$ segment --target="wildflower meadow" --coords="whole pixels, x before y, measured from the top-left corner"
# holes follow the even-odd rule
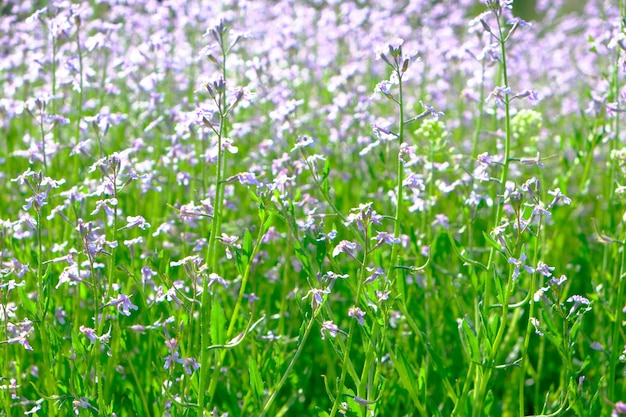
[[[0,11],[0,416],[172,416],[197,417],[276,416],[355,417],[626,416],[626,2],[622,0],[163,0],[3,0]]]

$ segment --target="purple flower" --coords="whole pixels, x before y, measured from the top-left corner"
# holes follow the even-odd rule
[[[532,158],[525,157],[520,159],[520,163],[527,165],[535,165],[540,168],[544,168],[544,164],[541,161],[540,153],[538,151],[536,157]]]
[[[180,266],[183,265],[192,265],[196,267],[199,267],[202,263],[203,262],[202,258],[197,255],[191,255],[177,261],[171,261],[170,263],[170,267]]]
[[[590,305],[590,301],[586,298],[582,296],[578,295],[573,295],[567,299],[567,302],[572,302],[573,304],[571,308],[569,313],[570,315],[574,313],[578,308],[581,305]]]
[[[376,290],[375,293],[376,296],[379,303],[380,303],[389,299],[389,295],[392,293],[389,291],[380,291]]]
[[[622,402],[623,401],[618,401],[615,405],[615,407],[613,411],[611,416],[613,417],[617,417],[617,416],[622,414],[626,414],[626,403]]]
[[[349,316],[356,319],[358,321],[359,325],[363,326],[364,324],[364,317],[366,313],[359,308],[359,307],[354,306],[349,309]]]
[[[532,90],[524,90],[524,91],[520,93],[515,95],[512,99],[516,99],[527,98],[533,106],[537,105],[541,99],[536,91]]]
[[[349,274],[337,274],[332,271],[328,271],[324,276],[333,281],[334,281],[338,279],[345,279],[349,278]]]
[[[533,298],[535,302],[539,302],[541,299],[545,297],[545,293],[551,288],[547,287],[541,287],[534,293]]]
[[[195,358],[185,358],[183,361],[183,365],[186,374],[190,375],[195,371],[200,368],[200,365]]]
[[[292,149],[291,148],[291,152],[293,152],[297,150],[312,146],[314,142],[313,138],[310,137],[305,135],[300,135],[302,136],[298,136],[296,143]]]
[[[347,240],[342,240],[334,249],[331,256],[335,257],[339,255],[341,253],[345,253],[352,257],[354,257],[351,252],[351,251],[356,249],[356,243],[351,242]]]
[[[227,260],[228,259],[232,259],[232,253],[229,248],[239,249],[242,247],[238,244],[236,242],[239,238],[240,237],[234,235],[232,236],[222,233],[221,238],[218,238],[218,242],[219,241],[226,247],[225,251]]]
[[[10,258],[9,260],[2,263],[2,266],[8,268],[4,270],[0,270],[0,274],[13,274],[18,278],[22,278],[29,269],[28,265],[24,265],[14,258]],[[9,288],[10,291],[13,288]]]
[[[144,230],[151,227],[150,223],[147,223],[143,217],[141,216],[128,216],[127,219],[127,225],[117,230],[129,229],[133,229],[132,228],[138,227],[143,230]]]
[[[215,273],[210,273],[208,276],[209,284],[208,282],[208,286],[210,289],[213,285],[218,284],[224,287],[224,288],[228,288],[228,282],[226,282],[224,278]]]
[[[409,189],[417,192],[424,191],[426,187],[425,188],[424,180],[422,176],[411,172],[407,176],[403,181],[402,186]]]
[[[384,80],[376,84],[375,91],[377,93],[381,93],[386,96],[391,98],[391,87],[397,83],[388,80]]]
[[[238,181],[242,185],[253,185],[257,186],[262,185],[257,179],[255,174],[250,172],[243,172],[238,174],[237,174],[226,179],[225,182],[231,182]]]
[[[322,324],[321,333],[322,339],[325,340],[326,334],[327,332],[331,337],[335,338],[339,330],[337,326],[331,321],[324,321]]]
[[[164,369],[169,369],[172,365],[174,363],[181,363],[184,361],[183,360],[180,356],[179,352],[176,351],[171,353],[165,357]]]
[[[311,298],[311,307],[314,311],[322,304],[324,295],[330,293],[330,289],[316,289],[314,288],[307,292],[307,294],[302,298],[303,300],[310,296]]]
[[[112,298],[105,306],[116,306],[121,315],[130,316],[130,310],[138,310],[138,307],[132,303],[130,299],[124,294],[120,293],[116,298]]]
[[[420,103],[425,110],[423,114],[425,116],[429,114],[430,114],[430,116],[437,120],[442,117],[446,115],[442,112],[437,111],[434,107],[421,101],[420,102]],[[419,115],[418,118],[420,117]]]
[[[540,336],[544,336],[544,334],[540,329],[540,324],[539,320],[533,317],[531,317],[530,320],[531,323],[535,329],[536,334]]]
[[[100,341],[100,343],[105,344],[109,342],[110,338],[110,332],[111,330],[109,328],[109,332],[101,336],[97,336],[97,335],[94,329],[82,325],[79,327],[79,331],[85,335],[90,341],[93,345],[94,344],[98,341]]]
[[[368,284],[373,282],[382,276],[384,279],[385,275],[384,270],[381,268],[373,268],[369,267],[365,269],[372,274],[364,280],[364,283]]]
[[[555,278],[555,277],[552,278],[547,282],[551,285],[559,287],[560,286],[568,279],[565,275],[561,275],[559,278]]]
[[[434,221],[432,222],[432,226],[439,225],[444,229],[447,230],[450,228],[449,218],[444,214],[437,214]]]
[[[486,153],[479,154],[477,157],[477,162],[480,164],[488,166],[499,162],[497,159],[497,157],[491,156],[488,153],[484,152]]]
[[[506,100],[507,100],[507,96],[511,94],[511,89],[506,86],[497,86],[489,95],[487,99],[488,101],[492,98],[494,99],[498,107],[503,108]]]
[[[551,277],[552,275],[552,271],[556,268],[552,267],[549,267],[548,265],[541,261],[539,261],[537,265],[536,271],[546,277]]]
[[[364,231],[370,224],[381,225],[382,216],[378,215],[376,211],[371,208],[372,204],[370,201],[369,203],[361,204],[356,208],[351,209],[351,213],[348,215],[345,223],[347,226],[353,224],[351,223],[356,223],[359,230]]]
[[[391,234],[387,232],[382,232],[378,231],[376,236],[372,237],[371,239],[376,241],[376,243],[375,247],[377,248],[381,246],[383,244],[393,245],[394,244],[398,244],[402,243],[400,238],[396,238]]]
[[[91,405],[88,398],[83,397],[72,401],[73,408],[76,415],[80,414],[79,408],[84,409],[90,409],[95,411],[98,412],[98,409]]]
[[[7,343],[10,344],[17,344],[15,343],[22,345],[25,350],[33,350],[27,338],[31,331],[32,331],[32,327],[22,331],[16,336],[8,339]]]
[[[56,307],[55,312],[55,316],[54,314],[55,321],[62,325],[65,324],[67,315],[63,308],[64,307]]]
[[[518,259],[511,257],[508,260],[509,263],[514,265],[513,279],[517,279],[519,276],[520,272],[520,268],[526,269],[525,270],[529,273],[534,273],[534,269],[528,265],[524,264],[527,258],[525,254],[521,254],[520,258]]]
[[[553,200],[552,201],[548,206],[548,210],[555,206],[559,203],[561,203],[565,205],[570,205],[572,201],[570,198],[563,194],[559,188],[557,188],[553,190],[549,190],[548,193],[549,194],[553,196]]]
[[[142,278],[141,283],[146,284],[152,282],[152,277],[156,276],[158,274],[148,266],[147,265],[143,267],[142,266],[141,273]]]

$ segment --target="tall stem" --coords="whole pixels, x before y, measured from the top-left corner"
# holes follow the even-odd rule
[[[398,239],[401,232],[401,220],[403,196],[404,165],[398,153],[397,164],[396,206],[394,232],[394,239]],[[399,124],[398,146],[400,151],[400,149],[404,141],[404,136],[405,120],[403,102],[403,94],[402,73],[400,69],[396,68],[395,70],[398,77],[398,90]],[[392,282],[398,279],[397,274],[397,267],[399,252],[399,244],[393,244],[389,264],[388,273]]]
[[[626,267],[626,231],[625,229],[621,249],[622,257],[613,279],[617,279],[617,296],[614,302],[613,310],[616,316],[613,325],[611,341],[611,349],[609,369],[608,392],[608,396],[609,400],[614,401],[618,400],[615,395],[616,387],[616,372],[619,365],[619,356],[623,350],[621,341],[620,332],[622,328],[623,318],[622,308],[623,304],[626,280],[624,276],[624,271]],[[612,81],[613,99],[618,102],[619,92],[619,63],[621,52],[621,48],[617,47]],[[620,112],[615,112],[614,121],[614,127],[615,133],[611,145],[612,150],[619,146],[620,136]],[[607,200],[611,205],[614,201],[615,183],[614,175],[616,166],[616,162],[612,160],[611,167],[611,172],[609,186],[609,199]],[[624,1],[620,0],[619,4],[621,16],[626,16]],[[622,222],[622,227],[626,229],[626,222]],[[604,251],[608,252],[608,245]],[[623,20],[620,29],[623,29]]]
[[[520,417],[524,417],[525,413],[525,382],[528,359],[528,350],[533,326],[531,320],[535,314],[535,307],[534,294],[536,290],[536,279],[537,273],[536,271],[531,274],[531,278],[529,292],[531,296],[529,300],[529,312],[525,335],[521,352],[520,375],[518,396],[519,406],[519,413]],[[537,265],[539,257],[539,238],[541,230],[541,222],[540,220],[537,230],[537,235],[535,241],[533,265]]]
[[[207,253],[207,264],[213,272],[217,271],[218,258],[216,252],[217,238],[220,233],[223,213],[223,182],[225,166],[225,155],[223,151],[223,142],[227,135],[227,99],[225,89],[219,93],[219,129],[217,133],[217,160],[215,174],[216,179],[214,212],[209,239]],[[201,312],[201,363],[199,397],[199,406],[204,410],[208,373],[209,375],[209,353],[208,348],[211,342],[210,337],[210,326],[211,308],[219,302],[217,290],[211,296],[209,292],[208,280],[204,279]],[[219,352],[214,353],[216,361],[209,387],[209,402],[211,402],[218,382],[220,365]],[[223,82],[226,83],[227,76],[226,69],[227,49],[222,40],[221,46],[222,56],[222,62],[221,69]]]
[[[506,59],[505,39],[501,22],[501,10],[494,10],[498,27],[498,41],[500,46],[502,75],[504,84],[505,132],[504,157],[500,179],[500,189],[493,227],[497,227],[501,219],[504,203],[503,199],[506,189],[510,160],[511,136],[510,106],[508,90],[509,86]],[[493,373],[493,366],[499,352],[499,347],[503,340],[508,323],[509,299],[513,285],[511,265],[507,275],[508,278],[502,299],[501,320],[489,355],[486,362],[486,367],[483,374],[477,377],[478,386],[475,391],[476,399],[474,406],[474,415],[483,416],[483,406],[489,382]],[[498,279],[495,269],[496,249],[492,246],[490,250],[484,284],[485,288],[484,303],[485,315],[487,315],[491,303],[492,279]]]
[[[505,142],[504,157],[500,181],[500,192],[494,219],[494,227],[498,226],[500,221],[504,204],[502,200],[506,190],[506,183],[508,179],[508,175],[510,160],[511,134],[510,117],[510,107],[508,89],[508,77],[506,61],[506,51],[502,28],[499,17],[498,19],[499,39],[502,63],[502,73],[505,89],[505,98],[504,102],[505,110]],[[488,275],[485,282],[485,303],[484,307],[488,309],[491,293],[491,281]],[[489,253],[489,257],[487,267],[487,274],[493,270],[495,262],[496,250],[492,247]]]
[[[339,410],[339,406],[343,397],[342,397],[345,385],[348,367],[347,363],[350,357],[350,354],[355,332],[355,328],[356,318],[353,318],[350,322],[347,339],[343,355],[342,368],[337,395],[336,395],[330,415],[330,417],[334,417]],[[369,254],[369,248],[367,247],[368,237],[366,231],[365,240],[364,238],[365,244],[363,259],[358,276],[357,291],[354,303],[358,305],[361,295],[365,278],[366,268],[368,263],[367,261]]]
[[[78,146],[80,142],[80,128],[83,110],[84,92],[83,93],[84,85],[83,54],[81,45],[80,32],[81,25],[80,24],[80,18],[76,18],[77,23],[76,36],[76,41],[79,64],[79,86],[76,121],[75,141],[74,146]],[[78,178],[79,164],[80,158],[76,154],[74,168],[76,178]]]

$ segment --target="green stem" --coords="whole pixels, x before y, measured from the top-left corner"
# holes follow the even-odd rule
[[[214,215],[212,221],[211,234],[209,238],[207,253],[207,264],[212,271],[217,271],[217,264],[218,258],[216,252],[217,238],[220,233],[221,228],[223,204],[223,182],[225,166],[225,156],[223,150],[223,141],[227,135],[227,98],[225,93],[219,92],[219,110],[220,114],[219,129],[217,133],[217,160],[215,174],[215,194]],[[207,381],[209,370],[209,359],[210,353],[207,349],[210,345],[210,327],[211,307],[219,302],[217,291],[211,296],[208,286],[208,280],[204,279],[201,312],[201,363],[199,393],[198,400],[200,408],[204,410]],[[216,363],[209,388],[209,404],[212,400],[219,376],[219,367]],[[226,82],[226,65],[227,51],[222,43],[222,79]],[[216,360],[218,363],[220,353],[216,353]]]
[[[48,175],[47,174],[47,158],[46,154],[45,137],[44,119],[44,115],[45,109],[42,108],[40,111],[40,117],[39,124],[40,132],[42,143],[42,152],[43,162],[44,174]]]
[[[239,291],[238,298],[234,307],[231,319],[226,335],[226,340],[229,340],[232,336],[245,293],[245,291],[250,275],[251,268],[258,253],[264,236],[263,230],[259,230],[258,236],[247,264],[244,273]],[[261,218],[261,225],[263,225],[266,219]]]
[[[77,146],[80,142],[80,126],[82,118],[83,109],[84,93],[83,91],[84,87],[83,58],[83,54],[81,46],[80,35],[80,24],[77,24],[76,36],[76,40],[77,50],[79,62],[79,86],[76,123],[75,141],[74,145]],[[74,168],[76,178],[79,178],[79,165],[80,159],[79,155],[75,155],[75,159]]]
[[[472,156],[470,166],[470,173],[474,171],[476,159],[478,155],[478,144],[482,127],[482,122],[484,110],[484,85],[485,65],[484,60],[481,63],[481,72],[480,95],[478,105],[478,109],[475,118],[476,122],[472,142]],[[465,379],[460,397],[460,401],[456,402],[452,414],[454,416],[458,415],[460,409],[464,409],[466,400],[476,368],[475,364],[471,362]],[[475,294],[474,299],[474,323],[481,323],[480,312],[480,304],[479,291],[478,287],[473,285],[472,287]],[[470,217],[467,223],[468,231],[467,235],[469,240],[468,245],[469,254],[473,254],[474,248],[474,222]],[[473,265],[470,265],[468,271],[470,277],[474,277],[476,273]],[[474,181],[472,177],[470,190],[474,188]],[[471,217],[471,210],[469,214]]]
[[[397,163],[396,205],[394,229],[394,239],[398,239],[400,235],[402,223],[401,218],[402,211],[403,193],[404,167],[403,162],[400,158],[398,152]],[[403,104],[403,91],[402,74],[401,69],[396,68],[396,72],[398,77],[398,95],[399,117],[398,151],[404,141],[405,118]],[[403,278],[398,278],[397,267],[399,252],[399,244],[393,244],[388,270],[389,277],[392,283],[396,280]],[[399,295],[404,296],[404,294]]]
[[[301,340],[295,353],[278,383],[273,391],[268,398],[259,415],[260,417],[264,417],[270,409],[278,394],[285,383],[302,351],[305,346],[316,319],[322,309],[322,305],[320,305],[314,312],[306,328]],[[323,302],[325,303],[327,297],[325,297]]]
[[[348,369],[347,363],[349,359],[353,340],[354,339],[356,318],[352,318],[350,322],[347,339],[343,356],[342,369],[337,394],[329,417],[334,417],[338,411],[342,399],[342,395],[345,387],[345,382]],[[369,249],[367,245],[368,239],[367,232],[366,232],[364,241],[365,243],[363,259],[358,276],[357,291],[354,303],[358,306],[364,284],[367,265],[367,260],[369,256]]]
[[[529,293],[530,293],[529,305],[529,312],[525,335],[521,352],[520,374],[518,400],[520,417],[524,417],[525,413],[525,382],[528,359],[528,350],[533,326],[530,319],[533,318],[535,313],[535,307],[534,294],[536,290],[536,271],[531,274]],[[537,235],[535,239],[535,243],[533,265],[537,265],[539,256],[539,237],[541,229],[541,220],[537,228]]]
[[[237,300],[231,316],[230,322],[226,333],[225,340],[230,340],[233,334],[235,328],[235,324],[238,320],[239,312],[245,294],[245,290],[249,279],[252,266],[260,248],[264,234],[262,230],[259,230],[258,236],[247,264],[244,272]],[[219,377],[219,370],[223,362],[227,352],[224,349],[218,356],[217,364],[214,369],[208,392],[209,399],[212,399],[214,395]],[[264,225],[265,219],[261,218],[261,225]]]
[[[44,368],[45,376],[47,380],[46,385],[51,389],[56,388],[56,384],[52,362],[52,352],[49,331],[46,322],[48,303],[49,302],[44,282],[43,263],[42,221],[43,218],[40,207],[37,210],[37,274],[38,296],[38,307],[39,311],[38,330],[40,335],[41,341],[42,354],[44,362]],[[57,415],[52,406],[47,411],[53,415]]]
[[[2,370],[5,380],[11,374],[9,370],[10,359],[10,349],[4,347],[3,351],[4,361],[2,365]],[[11,415],[11,400],[7,389],[2,396],[4,411],[7,416]],[[2,290],[2,305],[0,306],[3,317],[8,317],[7,311],[8,307],[7,301],[8,297],[8,291],[5,289]],[[0,229],[0,266],[4,263],[5,238],[3,229]],[[9,338],[9,320],[3,320],[3,330],[4,332],[2,337],[4,341]]]
[[[508,300],[511,295],[513,287],[512,270],[509,270],[509,278],[504,291],[502,308],[501,321],[499,326],[489,355],[486,362],[484,371],[479,379],[479,385],[475,393],[474,416],[482,416],[484,411],[483,407],[487,389],[491,379],[497,355],[501,353],[499,348],[503,341],[508,323],[509,304]]]
[[[612,401],[618,401],[615,394],[616,388],[616,372],[619,365],[619,356],[623,350],[621,341],[620,332],[622,328],[623,316],[622,309],[623,305],[625,280],[624,273],[626,266],[626,232],[625,230],[621,249],[622,255],[620,263],[614,276],[618,279],[617,297],[614,301],[614,305],[613,310],[615,314],[615,319],[613,323],[611,342],[611,349],[609,370],[608,393],[608,399]],[[621,52],[621,48],[617,46],[612,80],[613,98],[617,103],[619,95],[619,63]],[[616,162],[613,160],[610,166],[609,197],[607,201],[610,204],[614,203]],[[615,133],[611,145],[611,150],[615,149],[619,146],[620,136],[620,113],[616,111],[614,119],[614,127]],[[626,12],[623,0],[620,0],[619,5],[621,16],[624,17]],[[626,222],[622,222],[622,227],[626,227]],[[619,29],[623,29],[623,21]],[[608,252],[608,247],[604,252]]]
[[[98,336],[102,335],[101,326],[102,328],[102,322],[100,319],[99,314],[101,310],[101,305],[98,276],[94,265],[95,261],[92,255],[89,251],[88,246],[87,237],[83,235],[85,251],[88,259],[93,288],[94,304],[94,327]],[[96,365],[95,382],[97,394],[97,399],[99,414],[100,417],[106,417],[106,405],[104,393],[104,387],[101,357],[101,344],[99,339],[97,339],[91,350],[93,359]]]
[[[508,173],[510,161],[511,137],[509,92],[505,93],[504,106],[505,104],[505,141],[504,158],[500,180],[500,193],[499,198],[502,199],[506,190],[506,183],[508,179]],[[500,45],[502,60],[502,74],[505,88],[508,88],[508,78],[506,62],[506,52],[505,43],[503,39],[502,27],[499,19],[497,19],[500,36]],[[487,276],[485,284],[485,309],[490,304],[491,290],[491,279]],[[491,246],[487,267],[487,273],[493,270],[495,262],[496,250]],[[504,202],[498,201],[496,212],[494,219],[494,227],[498,226],[501,218]]]
[[[479,386],[476,391],[474,414],[480,416],[484,413],[483,406],[486,393],[493,371],[494,362],[505,334],[505,330],[508,322],[509,304],[512,287],[512,274],[511,267],[509,267],[508,279],[502,301],[501,321],[487,362],[484,374],[480,378]],[[511,136],[510,106],[508,90],[506,91],[504,100],[505,112],[505,142],[504,157],[500,181],[500,191],[494,221],[494,228],[499,225],[503,210],[504,203],[503,199],[506,189],[510,160]],[[498,279],[495,273],[496,253],[495,247],[491,247],[485,277],[485,296],[483,308],[487,311],[491,303],[492,279]],[[506,50],[503,29],[500,19],[500,15],[496,13],[498,28],[500,49],[502,62],[501,71],[505,88],[509,88],[506,58]]]

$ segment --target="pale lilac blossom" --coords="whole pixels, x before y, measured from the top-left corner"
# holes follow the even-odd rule
[[[349,309],[349,311],[348,315],[353,318],[356,319],[360,326],[364,326],[364,316],[367,314],[358,307],[354,306]]]
[[[338,256],[341,253],[345,253],[352,257],[354,257],[355,256],[351,253],[356,249],[356,243],[351,242],[347,240],[343,240],[333,249],[332,256],[334,257]]]
[[[111,299],[105,306],[112,306],[116,307],[119,313],[125,316],[130,316],[131,314],[130,310],[138,310],[138,307],[132,303],[128,296],[120,292],[117,297]]]
[[[131,229],[137,227],[143,230],[144,230],[151,227],[150,223],[146,222],[144,218],[141,216],[127,216],[127,225],[126,225],[119,229],[117,230]]]
[[[333,338],[337,337],[336,336],[339,331],[338,325],[337,327],[332,321],[324,321],[322,324],[321,332],[322,340],[325,340],[326,336],[326,334],[328,334]]]

